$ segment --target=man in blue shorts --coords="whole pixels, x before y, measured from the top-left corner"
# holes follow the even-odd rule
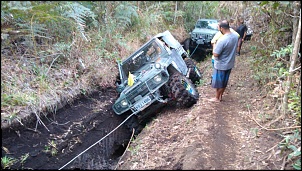
[[[216,94],[215,98],[210,99],[210,101],[220,102],[222,100],[222,96],[227,86],[227,85],[231,71],[235,64],[235,58],[236,50],[238,42],[238,35],[230,31],[230,27],[228,21],[226,20],[222,20],[219,24],[219,31],[225,36],[223,36],[218,40],[214,49],[213,48],[214,64],[212,79],[212,87],[216,89]]]

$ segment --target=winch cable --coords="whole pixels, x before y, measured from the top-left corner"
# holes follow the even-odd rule
[[[62,167],[57,170],[59,170],[63,169],[65,167],[77,158],[84,153],[94,146],[100,142],[105,138],[115,131],[117,129],[127,121],[131,116],[135,114],[136,113],[133,113],[130,115],[120,124],[110,132],[106,135],[100,139],[92,145],[90,146],[86,149],[71,160],[63,166]]]
[[[197,48],[198,48],[199,44],[198,43],[194,50],[190,56],[190,59],[191,57],[194,53]]]

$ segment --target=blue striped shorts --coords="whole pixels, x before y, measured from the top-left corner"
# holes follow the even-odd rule
[[[212,81],[212,87],[215,88],[226,88],[227,86],[227,85],[231,71],[233,69],[225,70],[218,70],[214,68],[213,70]]]

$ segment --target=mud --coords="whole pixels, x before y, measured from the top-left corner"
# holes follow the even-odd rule
[[[106,88],[85,97],[81,97],[77,100],[54,113],[50,114],[43,118],[41,122],[36,120],[21,127],[2,130],[2,156],[10,157],[15,159],[15,163],[9,169],[104,169],[112,169],[116,164],[118,157],[122,155],[131,137],[131,133],[126,126],[121,124],[124,118],[117,116],[113,111],[111,107],[113,102],[117,96],[116,91],[112,88]],[[117,129],[102,140],[100,140],[119,125]],[[85,150],[87,151],[74,160],[72,160]],[[99,143],[87,150],[87,148],[99,141]],[[23,163],[21,160],[27,156]]]

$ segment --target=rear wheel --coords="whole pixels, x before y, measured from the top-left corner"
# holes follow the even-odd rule
[[[195,104],[198,100],[199,96],[199,94],[195,86],[191,81],[191,80],[187,78],[183,75],[179,73],[174,73],[170,78],[169,87],[170,87],[173,98],[176,100],[178,105],[186,107],[190,107]]]

